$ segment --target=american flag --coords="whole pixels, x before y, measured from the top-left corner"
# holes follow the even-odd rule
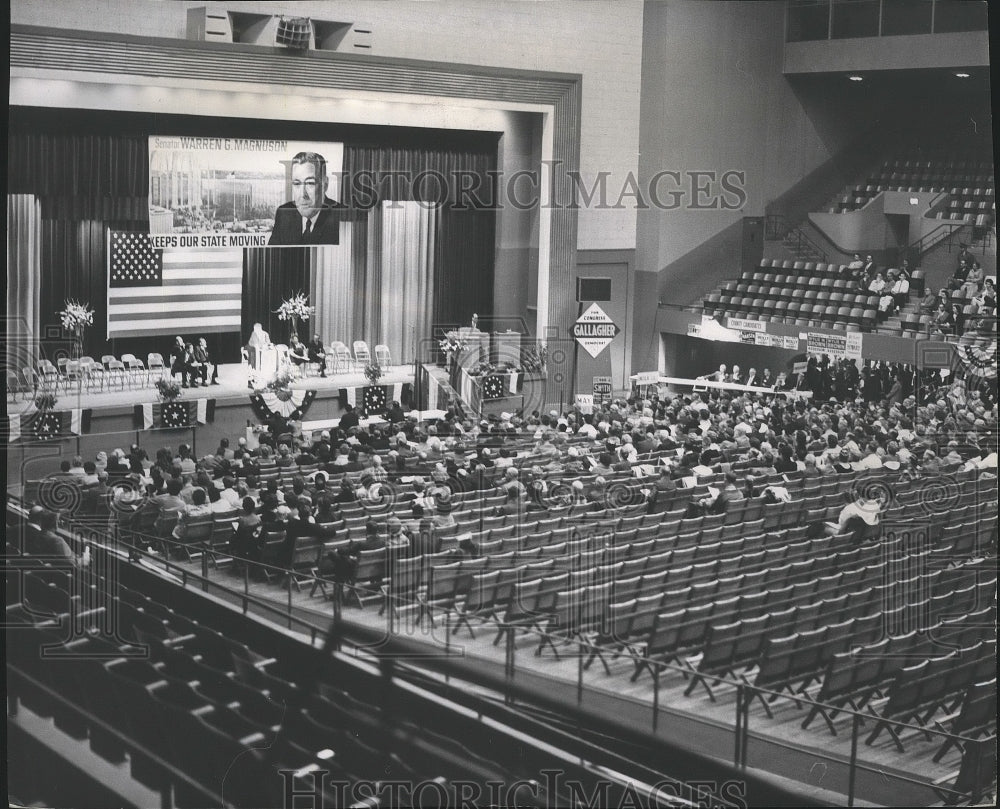
[[[190,333],[200,334],[240,331],[243,261],[243,249],[157,249],[152,247],[148,234],[117,231],[109,231],[108,338],[155,336]]]

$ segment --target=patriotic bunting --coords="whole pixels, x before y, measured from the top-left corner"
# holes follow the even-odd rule
[[[183,428],[214,421],[215,399],[202,399],[194,401],[177,401],[158,403],[146,403],[134,406],[134,422],[136,429],[173,428]]]
[[[393,400],[407,405],[412,404],[413,394],[413,383],[396,383],[392,385],[373,385],[360,387],[344,388],[339,389],[339,397],[344,404],[349,404],[354,407],[361,407],[367,415],[384,414],[388,409],[389,405]]]
[[[67,411],[40,411],[24,414],[12,414],[8,415],[7,434],[9,443],[19,440],[26,441],[59,439],[72,435],[89,434],[92,414],[92,409],[76,409]]]
[[[364,388],[363,399],[363,407],[366,415],[381,415],[386,411],[388,403],[386,392],[386,386],[380,386],[373,385]]]
[[[498,375],[492,375],[483,379],[481,388],[482,392],[482,398],[486,400],[498,399],[505,395],[506,387],[503,382],[503,378]]]
[[[301,420],[309,408],[316,396],[316,391],[297,389],[279,392],[269,389],[262,389],[251,394],[250,399],[252,408],[260,421],[267,421],[276,413],[288,419],[295,420]]]

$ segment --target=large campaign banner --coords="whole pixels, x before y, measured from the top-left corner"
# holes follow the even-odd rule
[[[303,244],[338,244],[339,235],[339,181],[343,167],[343,143],[213,137],[149,136],[149,208],[151,248],[158,249],[181,248],[225,248]]]

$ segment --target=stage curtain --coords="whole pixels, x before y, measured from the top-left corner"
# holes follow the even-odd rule
[[[310,279],[311,250],[307,247],[261,248],[245,248],[242,305],[242,344],[246,344],[255,322],[261,322],[275,344],[287,343],[291,330],[291,322],[279,320],[275,312],[282,301],[298,293],[309,294],[311,288]],[[299,323],[299,338],[313,326]]]
[[[366,218],[365,248],[363,271],[356,276],[359,293],[355,303],[355,334],[353,339],[364,339],[372,349],[380,341],[383,315],[382,308],[382,266],[384,245],[383,234],[383,211],[380,205],[371,211]],[[384,314],[391,317],[392,309]]]
[[[353,244],[354,223],[342,221],[340,225],[340,244],[335,246],[327,245],[310,247],[311,276],[310,303],[316,307],[316,313],[309,326],[310,338],[313,333],[318,333],[326,344],[339,340],[350,346],[354,333],[355,274],[353,263],[355,258]]]
[[[147,139],[144,135],[105,134],[31,133],[13,132],[8,138],[8,190],[15,193],[33,193],[42,201],[42,218],[64,220],[148,220],[148,156]]]
[[[490,313],[501,317],[515,313],[493,312],[494,263],[495,247],[495,213],[489,210],[457,209],[452,206],[446,206],[438,210],[434,282],[433,323],[450,326],[467,324],[474,312],[484,316]]]
[[[7,233],[8,265],[7,278],[7,313],[5,341],[7,345],[7,365],[20,371],[26,365],[33,365],[37,357],[31,341],[40,336],[39,321],[39,282],[41,262],[41,210],[39,201],[33,194],[12,194],[8,196]]]
[[[114,353],[106,337],[106,236],[109,223],[95,220],[60,220],[42,221],[42,263],[39,275],[39,315],[43,330],[47,325],[57,330],[61,324],[57,313],[62,310],[67,299],[90,304],[94,312],[93,325],[84,332],[82,354],[99,358],[106,353]],[[131,346],[122,350],[134,351]]]
[[[344,149],[344,175],[346,182],[341,196],[349,208],[371,209],[386,200],[408,201],[417,200],[440,205],[456,202],[474,208],[495,207],[496,202],[491,172],[496,166],[496,147],[481,151],[470,151],[464,148],[448,149],[432,149],[391,145],[347,144]]]
[[[414,357],[418,342],[429,337],[431,330],[437,209],[417,202],[385,201],[382,206],[382,262],[379,295],[379,305],[383,315],[381,329],[372,332],[374,343],[387,345],[395,362],[410,362]]]

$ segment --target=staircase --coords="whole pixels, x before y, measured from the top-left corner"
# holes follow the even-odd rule
[[[828,262],[826,251],[818,244],[798,225],[793,223],[784,216],[772,214],[765,218],[765,241],[780,241],[783,246],[796,260],[814,262]]]

